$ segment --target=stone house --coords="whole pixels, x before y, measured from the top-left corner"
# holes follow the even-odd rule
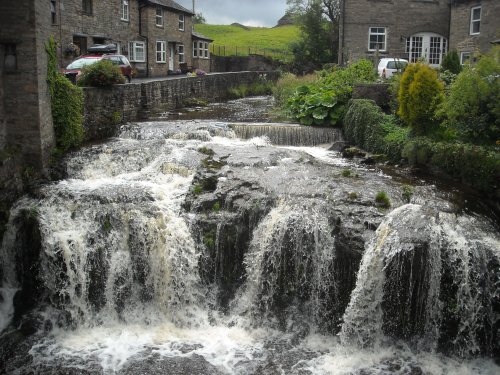
[[[450,44],[451,48],[456,49],[459,54],[462,64],[466,63],[475,53],[487,51],[494,44],[500,44],[500,1],[496,0],[451,0],[450,39]]]
[[[445,53],[450,49],[456,49],[463,54],[463,61],[474,50],[487,51],[492,40],[499,37],[500,1],[496,0],[343,0],[341,6],[339,41],[339,63],[344,64],[352,60],[367,58],[376,61],[383,57],[400,57],[413,62],[423,58],[432,66],[439,66]],[[480,23],[481,32],[474,32],[473,28],[479,28]]]
[[[60,66],[64,67],[80,54],[84,54],[91,45],[112,43],[116,44],[118,52],[127,56],[139,75],[152,77],[165,76],[170,72],[178,71],[181,67],[197,67],[193,58],[193,42],[199,40],[199,36],[194,36],[192,30],[192,19],[194,13],[171,0],[48,0],[51,8],[53,33],[61,46]],[[205,70],[209,70],[211,64],[204,64]]]

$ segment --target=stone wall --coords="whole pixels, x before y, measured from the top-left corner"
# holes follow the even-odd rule
[[[211,101],[217,101],[226,99],[228,89],[243,84],[251,84],[256,82],[260,79],[264,79],[263,74],[258,72],[235,72],[233,73],[219,73],[198,77],[178,77],[148,82],[117,85],[110,88],[84,88],[85,101],[84,116],[84,123],[87,141],[103,139],[116,134],[121,123],[146,119],[155,116],[160,113],[183,106],[183,101],[188,98],[196,98]],[[265,79],[276,81],[279,77],[279,72],[265,72]]]
[[[258,55],[242,56],[220,56],[212,55],[211,60],[212,64],[211,71],[216,72],[226,72],[249,71],[272,71],[277,69],[280,67],[280,63],[268,57]]]
[[[385,110],[389,108],[391,97],[389,91],[390,84],[378,83],[374,83],[372,84],[358,84],[353,87],[352,99],[369,99],[374,101],[377,105]]]

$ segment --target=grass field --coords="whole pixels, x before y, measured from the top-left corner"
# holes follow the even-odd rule
[[[286,55],[290,53],[290,43],[298,39],[300,31],[296,26],[290,25],[272,28],[256,27],[244,27],[233,25],[219,25],[197,24],[194,30],[214,40],[211,51],[213,54],[228,55],[247,55],[250,53],[273,55]]]

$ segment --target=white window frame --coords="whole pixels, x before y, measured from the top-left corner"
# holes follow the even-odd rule
[[[460,61],[461,65],[466,65],[470,64],[470,63],[472,59],[472,52],[468,51],[465,51],[460,53]]]
[[[159,63],[166,63],[167,61],[167,42],[165,41],[157,40],[156,43],[156,62]]]
[[[374,35],[383,35],[383,48],[379,48],[378,51],[383,52],[387,51],[387,28],[385,27],[380,27],[376,26],[378,27],[369,27],[368,40],[368,51],[377,51],[377,49],[375,48],[370,48],[371,44],[371,36]],[[383,33],[378,32],[372,32],[372,29],[383,29]]]
[[[209,44],[208,42],[204,42],[204,46],[203,50],[204,52],[204,56],[202,56],[206,59],[208,59],[210,57],[209,52]]]
[[[164,20],[163,22],[164,17],[164,13],[162,8],[161,7],[157,7],[155,13],[155,25],[159,27],[163,27],[164,25]]]
[[[136,41],[132,41],[130,42],[129,43],[129,60],[132,62],[145,62],[146,54],[146,46],[145,42]],[[142,49],[142,55],[143,55],[142,59],[137,57],[138,53],[138,49],[139,50]]]
[[[125,21],[129,21],[130,17],[130,11],[129,4],[129,0],[121,0],[121,20]]]
[[[179,44],[177,48],[179,60],[179,63],[184,63],[185,61],[185,51],[184,46],[183,44]]]
[[[193,58],[198,58],[198,52],[197,43],[198,43],[197,41],[193,41]]]
[[[476,35],[480,34],[481,17],[482,13],[482,11],[481,6],[478,6],[471,8],[470,21],[470,35]],[[479,9],[479,17],[478,19],[474,19],[474,11],[476,10]],[[475,32],[474,31],[474,26],[477,22],[478,24],[478,29],[480,31]]]
[[[181,31],[185,31],[185,16],[182,14],[180,14],[178,20],[179,18],[179,30]]]

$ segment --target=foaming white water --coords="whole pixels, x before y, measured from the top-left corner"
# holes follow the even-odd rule
[[[304,152],[310,155],[316,159],[326,164],[334,165],[340,167],[349,167],[353,168],[358,167],[357,165],[348,159],[344,158],[337,152],[333,152],[328,150],[324,148],[316,147],[301,147],[285,146],[281,146],[280,148],[299,151]]]
[[[262,221],[254,232],[249,251],[245,258],[248,275],[243,294],[239,297],[237,311],[243,312],[248,311],[270,313],[279,306],[292,303],[294,298],[309,303],[313,320],[320,318],[323,312],[322,305],[325,301],[320,296],[330,293],[334,294],[335,282],[335,276],[332,271],[335,254],[334,238],[331,233],[332,229],[328,222],[328,217],[321,207],[304,205],[281,201]]]

